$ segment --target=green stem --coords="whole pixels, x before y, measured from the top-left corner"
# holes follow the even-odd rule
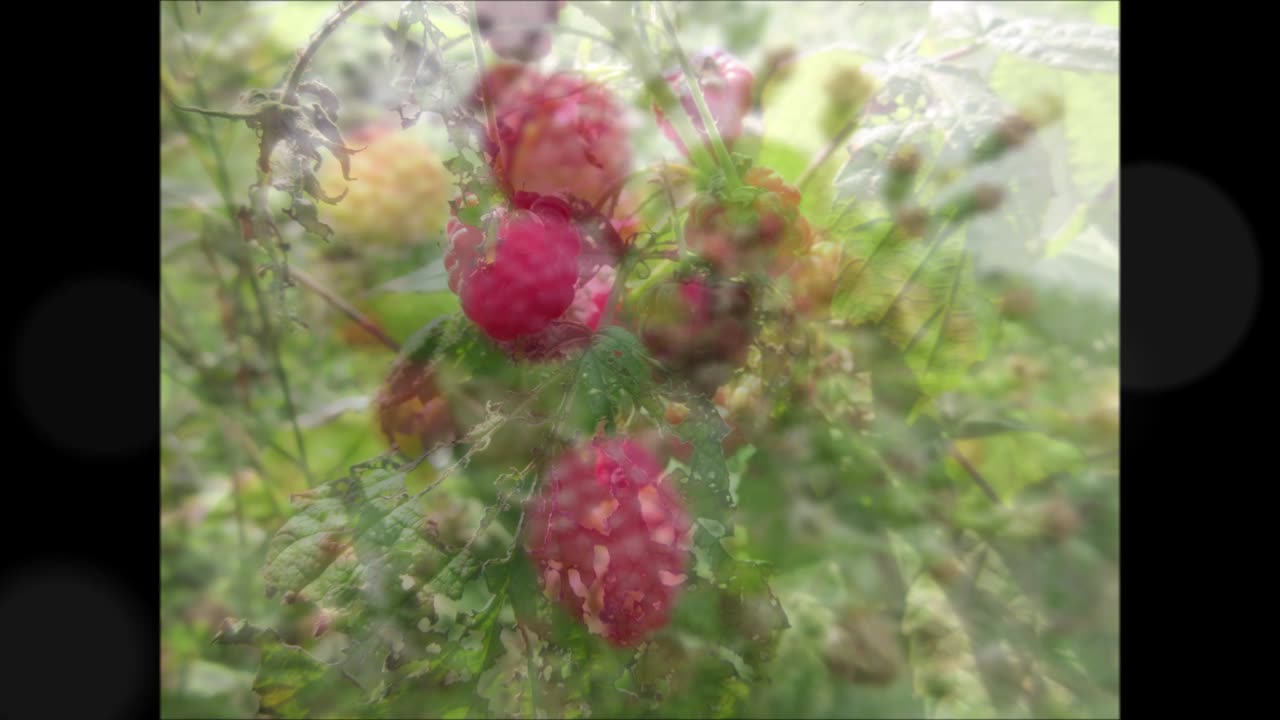
[[[654,2],[656,9],[683,71],[688,86],[714,153],[726,176],[730,191],[741,183],[731,157],[719,133],[715,122],[701,90],[700,83],[691,62],[681,46],[673,24],[660,2]]]
[[[656,284],[665,280],[680,266],[680,263],[670,260],[663,260],[656,269],[652,270],[647,278],[646,278],[635,287],[632,294],[635,297],[640,297],[652,287]]]
[[[647,37],[637,37],[637,29],[630,26],[608,28],[615,38],[616,46],[637,69],[652,101],[670,121],[679,138],[688,150],[690,158],[699,171],[709,175],[715,168],[706,156],[700,137],[660,70],[653,49],[648,45]]]
[[[273,373],[281,388],[286,409],[288,413],[298,451],[299,463],[309,487],[313,487],[315,483],[309,468],[305,444],[297,418],[297,414],[286,372],[283,366],[279,349],[279,338],[274,331],[266,304],[255,274],[251,269],[246,268],[246,275],[259,312],[259,318],[262,325],[264,343],[271,358]],[[246,257],[243,262],[249,262]]]
[[[673,230],[677,240],[678,250],[678,256],[682,261],[686,256],[687,252],[687,245],[679,215],[680,215],[670,183],[669,172],[668,174],[666,164],[664,161],[664,171],[662,175],[662,181],[664,190],[672,212],[671,219]]]
[[[836,150],[851,137],[858,127],[859,118],[855,117],[845,124],[811,162],[796,182],[797,190],[803,191],[816,174],[818,169],[822,167]]]
[[[599,328],[606,328],[612,325],[617,302],[624,289],[626,280],[630,270],[634,265],[635,260],[624,259],[620,265],[599,323]]]

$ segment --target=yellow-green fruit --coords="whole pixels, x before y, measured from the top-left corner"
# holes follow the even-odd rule
[[[318,175],[322,188],[332,196],[340,195],[345,188],[347,195],[335,205],[321,205],[320,216],[334,230],[339,243],[360,246],[397,246],[432,241],[441,237],[449,215],[448,200],[453,192],[452,179],[426,140],[413,127],[405,131],[393,126],[376,125],[347,135],[348,146],[365,149],[351,156],[349,181],[344,179],[340,165],[335,161],[326,161]]]

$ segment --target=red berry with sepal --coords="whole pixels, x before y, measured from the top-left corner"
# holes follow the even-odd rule
[[[669,369],[689,382],[694,389],[710,395],[744,363],[755,334],[753,291],[748,283],[695,276],[658,286],[640,307],[634,309],[635,322],[639,327],[639,335],[651,353]]]
[[[678,493],[664,475],[657,457],[629,438],[600,436],[567,452],[552,464],[539,494],[529,502],[525,543],[545,594],[598,635],[619,647],[633,646],[666,625],[681,588],[687,577],[692,522]]]
[[[501,212],[496,219],[496,236],[488,243],[482,231],[456,220],[450,224],[450,247],[445,261],[451,286],[461,299],[464,313],[494,340],[504,341],[540,332],[569,308],[574,299],[579,277],[580,234],[569,219],[570,213],[567,204],[554,198],[540,198],[528,207]]]
[[[720,49],[705,49],[690,60],[698,76],[699,87],[721,138],[727,147],[731,147],[742,132],[744,119],[751,109],[754,78],[751,72],[739,59]],[[707,134],[682,70],[678,69],[667,74],[665,78],[680,101],[695,128],[705,141]],[[657,120],[665,135],[688,157],[689,152],[672,125],[660,108],[655,105],[654,110]]]
[[[626,248],[615,226],[596,210],[577,198],[518,192],[510,200],[509,206],[494,209],[483,224],[498,228],[496,241],[487,243],[484,232],[453,217],[448,227],[449,243],[444,262],[449,278],[449,287],[462,298],[464,311],[512,358],[537,361],[559,359],[588,344],[599,327],[614,284],[617,264]],[[516,274],[529,265],[528,253],[511,257],[519,249],[503,252],[504,243],[516,243],[542,253],[547,262],[528,270],[529,282],[512,277],[510,287],[502,287],[503,273]],[[568,263],[573,262],[576,272],[569,272]],[[511,315],[515,309],[526,315]]]

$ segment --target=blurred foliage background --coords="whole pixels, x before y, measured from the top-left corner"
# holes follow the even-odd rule
[[[941,3],[671,3],[684,47],[724,46],[761,75],[783,49],[793,58],[763,92],[760,159],[790,182],[814,175],[803,206],[809,220],[864,257],[872,238],[840,218],[851,205],[864,222],[882,201],[885,162],[905,142],[927,149],[926,173],[976,146],[1011,110],[1057,97],[1062,117],[1020,148],[956,184],[994,181],[1006,190],[1001,210],[975,218],[963,231],[966,253],[954,261],[973,273],[983,347],[961,344],[954,371],[918,373],[928,405],[870,404],[862,338],[853,330],[866,298],[837,293],[834,305],[845,320],[818,330],[833,361],[848,366],[820,386],[811,406],[772,414],[774,432],[729,454],[741,521],[730,543],[739,556],[770,563],[772,589],[788,619],[774,654],[743,682],[730,714],[755,717],[1102,716],[1118,713],[1118,69],[1105,41],[1118,25],[1118,2]],[[427,219],[410,244],[368,236],[358,209],[320,207],[338,234],[327,242],[289,221],[278,225],[301,283],[282,289],[258,270],[268,260],[244,241],[239,210],[256,178],[257,138],[242,124],[174,110],[173,105],[229,109],[245,90],[278,85],[301,46],[335,9],[331,3],[161,3],[161,451],[162,711],[165,717],[249,717],[259,712],[257,648],[211,641],[227,618],[249,618],[324,661],[341,656],[341,632],[314,639],[315,611],[267,598],[261,572],[272,536],[294,515],[292,498],[387,450],[369,407],[395,356],[326,300],[324,289],[369,315],[400,345],[425,323],[459,309],[440,266],[443,219]],[[393,70],[386,32],[399,13],[399,3],[371,3],[335,32],[311,67],[343,99],[352,122],[375,118]],[[577,68],[627,99],[637,167],[669,154],[627,65],[588,35],[600,32],[596,18],[570,2],[546,65]],[[426,114],[382,165],[356,166],[354,174],[408,198],[372,212],[381,219],[418,213],[420,199],[453,197],[443,163],[453,155],[445,130]],[[877,78],[877,108],[826,162],[809,167],[833,135],[823,118],[836,74],[851,66]],[[467,477],[496,471],[477,462],[429,510],[463,528],[474,526],[493,499],[468,490]],[[947,427],[948,448],[937,462],[911,439],[918,421]],[[919,515],[914,495],[945,487],[945,512]],[[491,688],[488,714],[519,712]],[[441,28],[462,39],[466,25],[441,15]],[[660,705],[614,712],[662,714]]]

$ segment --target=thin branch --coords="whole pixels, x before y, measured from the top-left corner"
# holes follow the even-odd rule
[[[1003,505],[1003,503],[990,485],[974,466],[970,463],[968,459],[953,447],[950,450],[950,454],[964,469],[968,473],[975,483],[991,501],[999,505]]]
[[[355,0],[341,6],[322,26],[318,32],[312,37],[288,75],[282,101],[291,104],[296,104],[298,87],[301,82],[302,73],[313,58],[318,49],[334,30],[349,18],[357,10],[365,4],[365,0]]]
[[[297,417],[296,408],[279,350],[279,339],[275,332],[269,315],[268,308],[257,280],[257,275],[251,270],[245,270],[259,313],[259,319],[262,325],[263,339],[272,361],[272,370],[281,388],[286,409],[288,413],[298,451],[300,465],[309,487],[314,486],[314,479],[309,468],[305,444]],[[249,262],[246,256],[244,263]]]
[[[884,311],[877,323],[883,323],[890,315],[897,305],[907,294],[924,268],[929,262],[935,252],[950,236],[953,230],[950,220],[936,231],[936,236],[923,257],[911,273],[902,287]]]
[[[730,189],[737,186],[741,183],[731,157],[720,135],[716,124],[701,90],[700,81],[688,57],[682,48],[674,27],[663,6],[655,0],[654,5],[674,50],[685,76],[685,80],[713,150],[729,182]]]
[[[393,352],[399,353],[401,348],[397,342],[389,336],[373,321],[362,313],[349,303],[321,284],[317,280],[301,269],[295,266],[291,270],[291,278],[297,280],[299,284],[317,294],[330,305],[341,312]]]
[[[801,192],[813,178],[818,170],[840,146],[847,142],[859,125],[859,119],[856,115],[843,126],[823,149],[815,157],[804,171],[797,181],[796,186]]]
[[[471,38],[474,58],[476,63],[479,80],[477,88],[486,117],[487,131],[494,142],[498,144],[498,153],[505,159],[505,149],[502,145],[501,139],[496,120],[492,100],[489,95],[487,84],[484,80],[485,76],[485,67],[482,48],[480,42],[480,34],[478,22],[478,16],[474,0],[469,1]]]

